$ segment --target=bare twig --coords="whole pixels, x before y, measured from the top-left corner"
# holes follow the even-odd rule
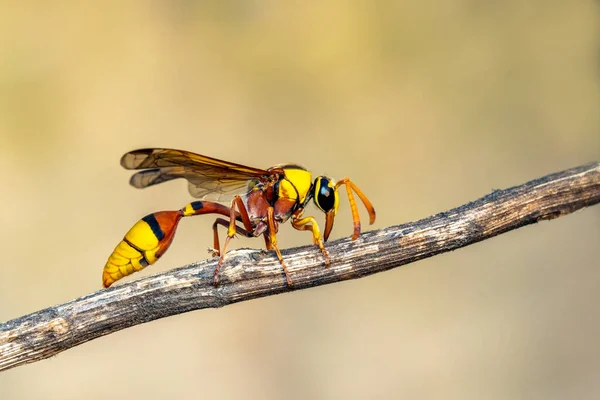
[[[289,289],[277,258],[270,252],[255,250],[239,250],[231,253],[222,273],[221,285],[217,288],[212,286],[212,274],[216,265],[215,258],[96,292],[66,303],[52,307],[0,324],[0,371],[44,359],[92,339],[135,325],[197,309],[217,307],[251,299],[360,277],[387,270],[444,252],[450,251],[541,220],[552,219],[600,202],[600,161],[553,174],[506,190],[497,190],[471,203],[418,221],[362,234],[356,242],[345,238],[327,244],[331,257],[331,266],[325,268],[320,250],[315,246],[307,246],[286,250],[283,254],[295,284],[294,289]]]

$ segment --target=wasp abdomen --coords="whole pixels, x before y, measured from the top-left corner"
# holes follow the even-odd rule
[[[168,248],[172,242],[177,225],[183,215],[181,211],[161,211],[146,216],[136,223],[127,233],[110,256],[103,270],[103,287],[108,287],[116,281],[124,277],[142,269],[151,264],[155,263]]]

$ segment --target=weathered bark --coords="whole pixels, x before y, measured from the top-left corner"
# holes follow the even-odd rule
[[[285,250],[283,254],[295,284],[293,288],[288,288],[279,262],[272,253],[258,250],[239,250],[230,253],[222,272],[219,288],[212,287],[212,275],[216,265],[215,258],[95,292],[75,300],[49,308],[0,324],[0,371],[44,359],[92,339],[135,325],[197,309],[220,307],[236,302],[360,277],[384,271],[444,252],[450,251],[538,221],[552,219],[600,202],[600,161],[557,173],[505,190],[497,190],[475,201],[459,207],[418,221],[365,233],[356,240],[344,239],[326,244],[333,263],[328,267],[324,267],[321,251],[314,245]]]

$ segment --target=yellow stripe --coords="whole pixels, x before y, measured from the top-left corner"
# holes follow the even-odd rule
[[[104,268],[103,275],[103,283],[106,288],[116,281],[135,272],[143,269],[148,265],[155,263],[157,260],[156,253],[159,248],[159,243],[152,231],[151,227],[143,221],[139,221],[126,235],[124,239],[117,246],[109,258]],[[138,248],[133,247],[132,244]]]
[[[125,239],[141,250],[149,250],[158,247],[159,241],[149,224],[142,220],[140,220],[129,230],[125,236]]]
[[[109,286],[117,280],[132,273],[143,269],[147,266],[155,263],[158,259],[157,252],[159,255],[165,252],[170,245],[178,222],[182,215],[180,211],[166,211],[148,215],[134,225],[127,233],[123,239],[116,247],[108,259],[103,272],[103,282],[105,287]],[[159,220],[165,222],[170,227],[168,232],[164,232],[160,224]],[[203,203],[195,202],[188,206],[192,207],[201,205]]]

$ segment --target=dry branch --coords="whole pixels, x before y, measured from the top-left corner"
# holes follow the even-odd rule
[[[332,264],[325,269],[320,250],[314,245],[285,250],[283,254],[295,284],[293,289],[288,288],[277,258],[270,252],[255,250],[238,250],[230,254],[222,272],[221,284],[218,288],[212,287],[212,274],[216,265],[215,258],[99,291],[69,302],[46,309],[0,324],[0,371],[46,358],[92,339],[135,325],[197,309],[219,307],[241,301],[360,277],[387,270],[444,252],[450,251],[541,220],[552,219],[600,202],[600,161],[553,174],[506,190],[497,190],[469,204],[414,222],[365,233],[355,241],[344,239],[328,243]]]

